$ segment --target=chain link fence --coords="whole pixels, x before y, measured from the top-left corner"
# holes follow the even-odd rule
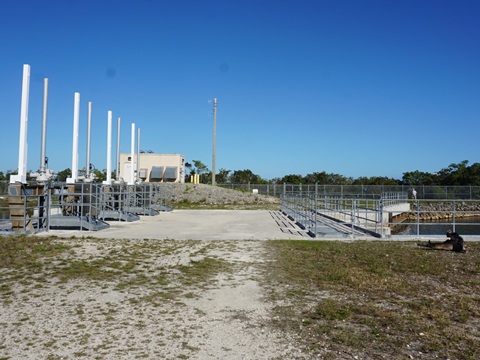
[[[280,197],[281,194],[290,194],[295,193],[325,195],[352,196],[364,198],[373,197],[379,197],[385,193],[407,193],[412,199],[414,192],[417,199],[427,199],[480,200],[480,186],[430,186],[422,185],[413,187],[409,185],[336,185],[314,184],[253,184],[249,183],[245,184],[240,183],[236,184],[224,183],[216,186],[247,192],[257,192],[260,194]]]

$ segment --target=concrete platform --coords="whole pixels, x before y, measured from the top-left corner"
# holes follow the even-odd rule
[[[154,217],[148,216],[141,216],[137,222],[109,222],[110,228],[99,231],[53,230],[46,233],[41,233],[40,236],[46,236],[51,235],[68,237],[73,236],[79,237],[86,236],[98,238],[137,239],[165,239],[188,240],[251,240],[304,239],[312,239],[308,234],[279,211],[259,210],[175,210],[171,212],[166,212]]]

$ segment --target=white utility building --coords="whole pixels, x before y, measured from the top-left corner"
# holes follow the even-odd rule
[[[119,161],[119,175],[122,180],[128,183],[130,182],[132,163],[134,168],[134,176],[136,181],[138,177],[145,182],[176,182],[185,183],[185,157],[180,154],[139,153],[139,173],[137,176],[137,155],[136,153],[133,160],[130,153],[121,153]]]

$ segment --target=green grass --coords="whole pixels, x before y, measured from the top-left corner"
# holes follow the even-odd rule
[[[419,248],[412,243],[377,241],[373,242],[301,241],[275,241],[267,244],[273,260],[265,270],[266,277],[264,285],[269,289],[269,299],[279,305],[275,307],[271,325],[297,334],[310,352],[320,354],[325,358],[338,358],[339,353],[356,354],[361,357],[400,359],[419,356],[420,352],[429,358],[480,359],[480,340],[476,333],[480,316],[480,277],[479,243],[469,243],[470,252],[466,255],[450,252],[430,251]]]
[[[0,236],[0,269],[3,268],[11,269],[27,267],[34,267],[38,266],[38,260],[47,257],[53,257],[70,249],[71,248],[67,245],[54,242],[55,238],[37,238],[22,235],[18,236]]]

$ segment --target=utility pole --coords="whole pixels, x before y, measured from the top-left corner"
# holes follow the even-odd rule
[[[214,98],[213,103],[213,134],[212,155],[212,185],[216,184],[215,176],[216,172],[216,116],[217,102],[217,98]]]

